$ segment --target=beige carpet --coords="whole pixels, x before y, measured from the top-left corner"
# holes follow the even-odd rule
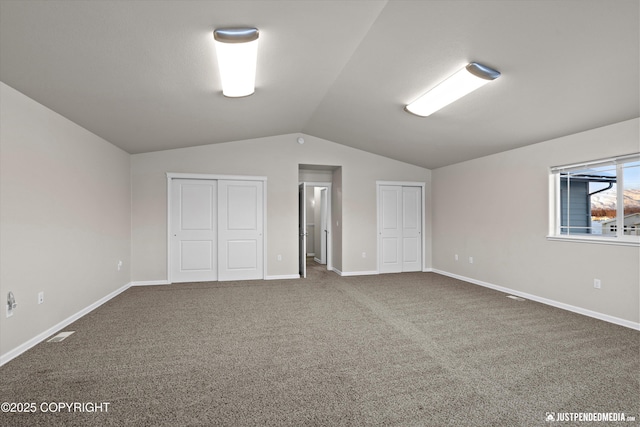
[[[581,423],[549,422],[544,418],[569,413],[620,413],[640,419],[640,332],[532,302],[511,301],[504,294],[432,273],[412,273],[342,278],[312,264],[306,280],[205,283],[132,288],[65,329],[77,331],[61,343],[42,343],[0,368],[0,402],[36,403],[36,413],[0,413],[1,426],[121,426],[128,425],[323,426],[359,425],[417,426],[509,426],[576,425]],[[61,410],[44,413],[40,405],[52,402],[109,402],[108,411],[93,412]]]

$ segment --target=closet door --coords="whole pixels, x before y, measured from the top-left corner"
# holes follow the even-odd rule
[[[378,218],[379,258],[378,267],[380,273],[422,271],[422,191],[421,187],[395,185],[380,185],[378,196]]]
[[[378,228],[379,238],[379,273],[385,273],[402,272],[402,202],[402,186],[386,186],[380,186],[378,198],[379,220]]]
[[[214,281],[218,279],[217,272],[217,182],[213,180],[173,179],[171,183],[170,261],[171,282],[181,282]]]
[[[238,280],[263,279],[263,183],[259,181],[242,181],[220,180],[218,184],[218,277],[219,281]]]
[[[422,229],[422,212],[421,191],[421,187],[402,187],[402,272],[418,271],[422,271],[422,239],[421,235]]]

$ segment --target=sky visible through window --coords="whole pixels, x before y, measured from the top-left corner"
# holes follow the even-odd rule
[[[590,199],[591,203],[592,234],[615,234],[617,229],[615,222],[618,208],[617,203],[617,196],[619,189],[618,183],[595,182],[591,182],[589,186]],[[624,191],[624,204],[623,211],[625,217],[640,213],[640,161],[624,163],[623,173]],[[596,175],[616,177],[616,167],[612,165],[610,166],[603,166],[590,169],[588,173]],[[629,229],[625,226],[625,234],[633,233],[637,234],[637,228]],[[639,221],[632,221],[632,225]]]
[[[625,182],[625,186],[630,189],[640,189],[640,161],[636,161],[628,164],[625,167],[625,177],[624,175]]]

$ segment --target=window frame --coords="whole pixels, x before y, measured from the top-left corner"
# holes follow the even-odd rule
[[[633,153],[616,157],[566,165],[549,167],[549,227],[547,239],[551,240],[629,246],[640,247],[640,236],[624,235],[624,165],[633,162],[640,160],[640,153]],[[612,236],[580,234],[561,234],[561,172],[570,172],[590,167],[615,165],[616,171],[616,184],[619,190],[616,194],[616,235]]]

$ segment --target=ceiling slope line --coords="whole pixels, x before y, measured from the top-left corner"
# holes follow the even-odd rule
[[[389,2],[389,0],[375,1],[375,3],[380,3],[381,6],[361,36],[359,37],[357,42],[344,62],[337,73],[335,75],[331,82],[327,87],[326,91],[314,109],[309,115],[302,126],[299,132],[307,134],[311,136],[317,136],[308,132],[308,126],[310,122],[331,91],[334,86],[336,81],[338,81],[348,64],[352,61],[354,54],[359,48],[370,32]]]

